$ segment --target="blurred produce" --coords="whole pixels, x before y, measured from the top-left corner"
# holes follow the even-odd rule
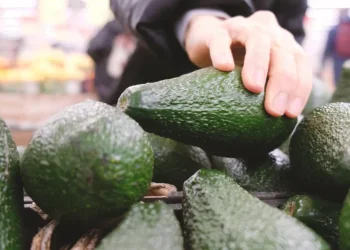
[[[42,85],[50,85],[48,84],[62,85],[67,82],[72,81],[76,81],[81,82],[89,78],[93,73],[94,65],[92,59],[87,55],[83,53],[65,53],[61,50],[57,49],[47,49],[37,52],[34,57],[23,59],[19,58],[14,65],[9,65],[5,59],[0,60],[0,90],[11,90],[11,92],[20,91],[21,87],[27,84],[34,83]]]
[[[350,102],[350,60],[347,60],[343,65],[342,73],[340,79],[340,81],[336,90],[332,98],[332,102]]]

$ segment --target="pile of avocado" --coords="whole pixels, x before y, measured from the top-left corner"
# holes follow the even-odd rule
[[[34,133],[28,146],[20,157],[7,125],[0,118],[0,250],[19,250],[26,249],[23,238],[24,219],[23,204],[23,188],[39,208],[53,220],[63,226],[59,229],[85,233],[108,224],[96,242],[94,248],[100,250],[133,250],[137,249],[148,250],[276,250],[307,250],[350,249],[350,180],[350,103],[332,101],[327,89],[319,81],[313,85],[313,92],[301,120],[284,117],[272,117],[264,110],[264,93],[254,94],[244,88],[241,77],[241,68],[237,67],[231,72],[222,72],[209,67],[172,79],[129,87],[121,96],[116,107],[96,101],[87,101],[73,105],[57,114]],[[174,185],[183,195],[181,217],[163,200],[148,202],[142,201],[152,182]],[[256,193],[274,194],[284,193],[291,197],[280,207],[274,207],[257,198]],[[343,83],[350,82],[349,74],[343,74]],[[73,242],[64,249],[76,249]],[[53,244],[46,249],[56,249]]]

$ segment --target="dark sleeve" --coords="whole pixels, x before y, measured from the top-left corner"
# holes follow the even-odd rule
[[[174,30],[174,24],[186,11],[197,8],[209,8],[223,10],[231,16],[240,15],[247,16],[253,13],[247,2],[240,0],[153,0],[111,0],[110,3],[111,8],[114,13],[116,18],[121,22],[123,26],[131,31],[135,36],[139,38],[140,43],[145,46],[157,56],[168,61],[178,62],[179,60],[185,64],[177,64],[179,68],[183,67],[187,68],[186,61],[190,63],[183,49],[176,38]]]
[[[277,0],[273,6],[272,10],[275,14],[281,26],[291,32],[294,36],[298,43],[302,43],[305,36],[305,31],[303,26],[303,22],[304,18],[307,8],[307,0]]]
[[[95,35],[89,42],[87,50],[87,54],[96,62],[97,62],[110,54],[111,51],[113,46],[113,42],[115,38],[118,34],[122,33],[122,29],[120,25],[116,19],[105,24]]]

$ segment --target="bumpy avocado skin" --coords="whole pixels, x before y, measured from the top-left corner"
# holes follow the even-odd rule
[[[23,215],[24,211],[23,202],[23,193],[22,184],[20,180],[19,167],[19,155],[14,141],[8,128],[2,118],[0,118],[0,250],[21,250],[24,248],[23,227]]]
[[[324,197],[338,199],[343,199],[350,186],[350,150],[349,152],[350,142],[349,130],[350,124],[350,104],[346,103],[331,103],[315,109],[307,116],[303,120],[297,128],[292,138],[290,146],[290,157],[293,174],[303,188],[313,194],[317,194]]]
[[[332,102],[350,102],[350,60],[347,60],[343,65],[341,76],[340,80],[336,89],[332,97]]]
[[[276,208],[269,206],[250,194],[242,188],[230,177],[220,171],[214,170],[201,169],[184,184],[184,200],[183,204],[184,216],[185,240],[190,249],[197,250],[217,250],[221,249],[234,250],[273,250],[277,249],[310,250],[319,249],[326,250],[330,249],[327,243],[310,229],[294,218],[293,218]]]
[[[153,153],[146,134],[138,124],[122,112],[109,105],[93,101],[86,101],[72,106],[56,115],[51,121],[35,133],[22,158],[21,165],[21,176],[26,190],[39,207],[54,218],[60,220],[65,220],[78,225],[87,226],[103,218],[111,216],[116,216],[130,208],[132,204],[142,198],[146,192],[152,179],[153,165]]]
[[[350,248],[350,191],[347,195],[342,208],[339,221],[339,245],[341,250],[349,250]]]
[[[165,138],[149,133],[148,137],[154,153],[154,164],[153,181],[160,183],[168,183],[176,186],[178,190],[182,190],[183,183],[197,171],[202,168],[211,168],[211,163],[206,153],[201,149],[197,147],[184,144],[168,138]]]
[[[231,158],[217,157],[213,157],[212,162],[214,168],[223,171],[233,178],[239,185],[248,191],[253,192],[290,192],[294,191],[293,184],[293,180],[290,176],[290,165],[289,158],[284,153],[277,149],[270,153],[264,158],[260,160],[248,159]]]
[[[117,105],[122,108],[124,112],[136,120],[146,131],[190,145],[194,145],[204,149],[208,154],[230,157],[240,157],[250,155],[264,155],[278,147],[286,140],[293,130],[297,120],[284,117],[273,117],[267,114],[264,107],[264,93],[258,94],[251,93],[244,87],[241,77],[241,68],[237,67],[232,72],[222,72],[211,67],[202,69],[171,79],[129,87],[121,96]]]
[[[288,214],[296,218],[312,229],[322,237],[335,248],[338,244],[339,229],[338,225],[341,208],[341,204],[317,198],[312,196],[306,195],[298,195],[288,199],[286,203],[282,206],[282,210]]]
[[[121,224],[103,239],[100,244],[95,250],[109,250],[113,249],[134,250],[138,249],[147,250],[183,250],[183,238],[180,226],[174,214],[174,213],[168,205],[161,201],[157,201],[153,203],[141,203],[135,204],[127,214]]]

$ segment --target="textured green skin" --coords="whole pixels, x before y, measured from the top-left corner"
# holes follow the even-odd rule
[[[332,93],[329,88],[327,84],[318,78],[314,76],[313,81],[312,90],[309,97],[308,101],[302,113],[306,115],[316,108],[322,106],[331,101],[332,97]]]
[[[5,122],[0,117],[0,250],[21,250],[24,248],[23,229],[23,215],[24,211],[23,206],[23,191],[19,173],[19,155],[15,143]]]
[[[250,194],[245,190],[235,183],[233,179],[220,171],[214,170],[201,169],[184,184],[184,201],[183,205],[184,215],[185,239],[190,249],[197,250],[220,250],[224,249],[231,250],[273,250],[277,249],[290,250],[321,250],[329,249],[328,244],[316,234],[296,219],[288,215],[276,208],[269,206]]]
[[[201,168],[211,168],[211,163],[208,157],[204,151],[198,147],[192,146],[177,142],[171,139],[161,137],[154,134],[148,134],[148,138],[154,153],[154,164],[153,181],[160,183],[168,183],[176,186],[178,190],[182,190],[184,181],[186,180]]]
[[[297,195],[287,200],[287,202],[283,205],[282,210],[301,221],[307,226],[311,228],[326,240],[330,244],[335,247],[338,245],[338,241],[339,229],[338,224],[341,208],[340,204],[324,200],[319,199],[311,196],[305,195]]]
[[[349,192],[343,204],[343,207],[341,211],[339,222],[339,245],[341,250],[349,250],[350,248],[350,192]]]
[[[267,114],[264,108],[264,93],[254,94],[244,88],[241,77],[241,68],[237,67],[232,72],[221,72],[210,66],[176,78],[129,87],[120,97],[118,104],[126,113],[137,121],[146,131],[190,145],[198,146],[213,155],[232,157],[239,157],[254,154],[266,154],[281,145],[283,141],[287,139],[296,124],[296,120],[285,117],[273,117]]]
[[[350,102],[350,60],[349,60],[344,63],[342,73],[339,84],[338,85],[336,90],[333,95],[332,100],[332,102]]]
[[[152,178],[153,168],[153,153],[146,134],[138,124],[119,110],[99,102],[89,101],[74,105],[56,115],[51,121],[35,133],[22,158],[21,165],[21,174],[25,189],[39,207],[54,218],[78,223],[83,226],[88,225],[101,217],[116,216],[128,209],[146,193]]]
[[[310,192],[323,196],[327,196],[343,198],[350,186],[350,135],[349,131],[350,123],[350,104],[346,103],[331,103],[315,109],[306,117],[303,120],[297,128],[292,138],[290,146],[290,157],[292,169],[296,178],[300,180],[300,184]]]
[[[152,203],[141,203],[133,205],[133,206],[119,226],[115,229],[101,241],[101,243],[95,250],[109,250],[113,249],[132,250],[142,249],[143,250],[183,250],[183,238],[180,226],[172,210],[163,201],[159,201]]]
[[[236,182],[238,184],[246,190],[252,192],[284,192],[293,191],[290,175],[290,167],[289,158],[284,153],[277,149],[269,154],[265,159],[256,161],[249,161],[237,158],[233,158],[213,157],[212,162],[214,168],[223,171],[233,178]]]

